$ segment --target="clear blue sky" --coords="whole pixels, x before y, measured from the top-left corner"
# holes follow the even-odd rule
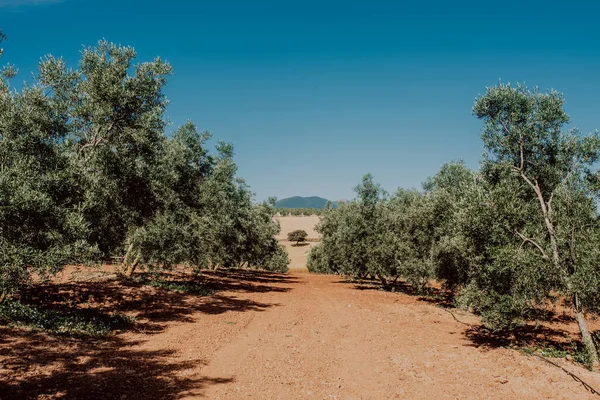
[[[93,45],[101,38],[136,47],[141,62],[159,56],[173,64],[174,72],[165,91],[171,102],[167,113],[175,127],[190,119],[219,138],[234,143],[239,170],[261,200],[269,196],[317,195],[332,199],[353,197],[352,189],[368,171],[391,193],[398,187],[417,187],[446,161],[461,158],[476,168],[483,150],[479,138],[480,124],[471,114],[473,99],[496,82],[522,82],[545,89],[554,88],[566,94],[566,107],[574,125],[587,132],[600,127],[600,7],[593,2],[511,1],[500,2],[416,1],[406,5],[399,1],[226,1],[0,0],[0,28],[8,35],[3,62],[14,63],[20,70],[19,80],[26,80],[43,54],[62,55],[75,66],[82,45]]]

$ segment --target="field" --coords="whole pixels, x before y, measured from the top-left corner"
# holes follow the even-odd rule
[[[108,340],[82,340],[61,338],[4,326],[0,328],[0,399],[108,398],[306,399],[587,399],[596,397],[559,368],[511,347],[516,342],[486,336],[478,327],[478,317],[455,310],[448,312],[442,299],[381,291],[368,282],[349,282],[340,277],[296,272],[285,274],[252,271],[204,272],[198,279],[212,294],[204,296],[176,292],[148,286],[130,287],[119,281],[100,279],[110,268],[87,275],[95,279],[81,280],[86,271],[65,270],[60,280],[42,290],[46,302],[57,307],[77,307],[136,316],[134,327],[117,333]],[[569,315],[559,317],[530,339],[533,344],[564,340],[565,333],[576,336],[576,327]],[[600,375],[565,359],[552,360],[596,388],[600,388]],[[315,218],[290,217],[281,219],[282,233],[314,224]],[[300,246],[297,254],[292,254],[293,265],[301,265],[307,246]]]
[[[283,240],[287,238],[287,234],[292,231],[298,229],[305,230],[308,234],[308,238],[319,238],[320,234],[315,231],[315,225],[319,222],[319,217],[317,216],[298,217],[294,216],[287,216],[283,217],[273,217],[280,223],[281,230],[277,238]]]
[[[283,217],[274,217],[280,223],[281,231],[277,237],[286,248],[288,252],[290,260],[289,268],[291,272],[299,271],[298,272],[306,271],[306,264],[308,251],[318,242],[310,241],[310,239],[316,239],[320,238],[320,234],[317,233],[314,228],[319,220],[318,216],[297,217],[295,216],[287,216]],[[299,229],[305,230],[308,234],[309,241],[300,246],[293,246],[287,239],[287,234],[292,231]]]

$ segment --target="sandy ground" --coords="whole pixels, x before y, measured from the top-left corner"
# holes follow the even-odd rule
[[[283,244],[288,252],[288,256],[290,261],[288,268],[289,268],[290,273],[301,272],[307,272],[306,263],[307,263],[308,253],[312,247],[319,243],[313,242],[308,242],[302,245],[298,246],[294,244],[283,240],[279,243]]]
[[[434,304],[403,293],[391,293],[343,282],[339,277],[303,274],[284,275],[246,272],[234,272],[204,276],[222,290],[208,297],[195,297],[147,288],[123,289],[115,282],[104,289],[105,300],[119,298],[118,308],[138,312],[139,331],[119,334],[107,343],[61,339],[5,328],[0,329],[0,399],[52,398],[107,399],[147,398],[168,399],[191,398],[226,399],[586,399],[596,398],[561,370],[520,352],[475,339],[468,327]],[[600,375],[563,360],[556,361],[595,387],[600,387]],[[477,323],[475,316],[458,312],[461,322]],[[100,303],[102,294],[94,293]]]
[[[313,241],[307,242],[300,246],[296,246],[295,243],[290,243],[287,239],[287,234],[292,231],[298,229],[305,230],[308,234],[308,238],[313,239],[320,239],[321,235],[314,230],[315,225],[320,221],[318,216],[297,217],[293,216],[287,216],[283,217],[274,217],[280,223],[281,229],[280,233],[277,237],[282,245],[284,245],[288,253],[290,261],[289,268],[290,272],[306,272],[307,255],[311,248],[318,243]]]

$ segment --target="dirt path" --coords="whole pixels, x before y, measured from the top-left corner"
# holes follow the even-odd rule
[[[464,334],[465,326],[457,322],[444,310],[402,294],[394,294],[371,290],[357,290],[333,277],[298,275],[292,291],[275,295],[272,300],[280,305],[256,316],[236,338],[216,352],[201,374],[211,379],[226,378],[233,379],[229,384],[210,386],[204,393],[208,398],[221,399],[251,398],[272,399],[406,399],[484,399],[532,399],[551,398],[555,399],[594,398],[585,389],[559,370],[534,358],[527,357],[514,350],[477,348]],[[570,364],[569,368],[600,387],[600,380],[597,375]]]
[[[357,289],[354,284],[342,283],[338,276],[257,274],[215,276],[221,289],[212,296],[202,297],[167,294],[138,289],[118,294],[120,307],[142,309],[139,320],[143,328],[137,333],[122,333],[108,343],[85,343],[28,334],[17,335],[0,330],[0,398],[114,398],[305,399],[597,399],[559,369],[515,350],[479,343],[468,335],[468,327],[454,320],[452,316],[436,305],[405,294]],[[600,389],[600,375],[560,359],[561,364]],[[476,324],[475,317],[459,313],[460,320]]]

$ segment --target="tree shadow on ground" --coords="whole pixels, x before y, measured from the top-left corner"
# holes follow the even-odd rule
[[[532,351],[541,350],[543,354],[555,357],[583,353],[582,344],[577,334],[564,328],[569,324],[575,324],[576,322],[573,316],[563,311],[561,313],[547,309],[541,309],[531,310],[524,324],[511,330],[494,332],[485,328],[483,324],[470,324],[460,320],[452,311],[456,309],[451,292],[442,288],[430,287],[424,292],[403,281],[388,284],[384,289],[379,280],[371,279],[344,278],[338,283],[353,284],[355,289],[362,290],[377,290],[401,293],[415,297],[420,301],[432,304],[450,312],[455,321],[465,325],[464,335],[469,341],[468,346],[485,349],[498,348],[505,348],[526,349]],[[578,337],[573,339],[572,335]]]
[[[308,242],[302,242],[298,243],[292,243],[291,246],[294,247],[299,247],[308,246],[311,244]]]
[[[214,315],[230,312],[262,311],[279,304],[256,301],[239,295],[247,293],[288,292],[291,288],[280,284],[297,282],[293,278],[280,274],[265,273],[261,271],[210,271],[196,276],[165,272],[160,274],[160,279],[170,282],[191,283],[201,286],[213,294],[206,296],[198,295],[148,286],[132,280],[88,281],[32,285],[22,290],[18,298],[22,303],[34,305],[45,310],[54,310],[66,315],[83,314],[90,315],[100,321],[111,315],[120,314],[134,316],[136,321],[131,328],[146,333],[159,332],[163,331],[167,323],[172,321],[194,322],[193,314],[202,313]],[[135,276],[144,277],[148,273],[142,273]]]
[[[191,369],[206,364],[200,359],[181,362],[173,362],[173,350],[134,350],[130,347],[140,343],[115,338],[101,343],[59,339],[40,334],[0,328],[0,372],[0,398],[5,399],[26,399],[49,398],[80,399],[122,399],[147,398],[176,399],[187,395],[202,396],[202,390],[212,385],[232,382],[234,378],[207,378],[190,373]]]
[[[418,289],[406,282],[399,280],[395,282],[389,281],[384,287],[380,280],[367,278],[344,278],[340,283],[353,284],[355,289],[360,290],[374,290],[406,294],[410,296],[415,297],[419,300],[444,307],[453,307],[453,300],[451,292],[441,288],[431,287],[427,287],[423,289]]]
[[[255,293],[258,292],[262,293],[269,292],[287,292],[291,290],[290,286],[282,287],[276,284],[295,284],[299,283],[298,279],[292,276],[284,274],[271,272],[239,269],[240,270],[229,270],[203,271],[201,277],[206,287],[220,291],[229,291]]]
[[[566,351],[572,347],[574,343],[568,333],[563,330],[553,328],[543,325],[526,325],[515,328],[509,331],[491,331],[480,325],[469,327],[465,332],[465,336],[471,341],[470,345],[474,347],[491,348],[505,347],[526,348],[545,348]]]
[[[469,346],[486,349],[501,348],[510,348],[522,350],[528,353],[537,352],[545,356],[562,358],[570,354],[578,362],[587,366],[587,353],[580,337],[574,316],[568,314],[564,308],[559,307],[560,313],[555,310],[541,308],[531,308],[518,325],[511,328],[496,331],[488,329],[482,324],[468,324],[463,334],[470,341]]]
[[[141,350],[133,348],[141,341],[128,341],[120,336],[112,336],[106,340],[85,340],[55,337],[22,329],[8,328],[0,324],[0,399],[23,399],[34,398],[103,399],[145,398],[176,399],[185,396],[200,397],[203,389],[211,385],[233,382],[232,377],[210,378],[195,375],[192,371],[206,363],[200,359],[177,362],[173,349]],[[197,284],[210,291],[212,295],[204,296],[159,288],[119,279],[44,284],[32,285],[21,290],[18,300],[23,303],[69,315],[80,314],[98,320],[116,313],[135,316],[136,320],[131,329],[150,334],[162,332],[169,322],[196,322],[195,314],[221,314],[227,312],[260,312],[279,304],[257,301],[243,295],[251,293],[284,292],[291,290],[290,284],[298,282],[295,278],[282,274],[244,270],[202,271],[196,276],[170,272],[160,273],[160,279],[171,282]],[[144,277],[147,273],[135,274]]]
[[[286,274],[274,272],[257,270],[243,269],[233,269],[231,270],[212,270],[214,271],[206,270],[202,271],[202,275],[206,277],[216,277],[243,282],[270,283],[272,284],[277,283],[297,283],[298,281],[295,277]]]
[[[510,348],[521,351],[527,354],[535,354],[543,357],[554,358],[567,358],[589,369],[592,367],[588,351],[580,338],[574,339],[568,330],[544,325],[533,325],[529,324],[509,331],[493,332],[488,330],[482,325],[470,327],[464,331],[464,336],[470,340],[470,346],[487,350],[499,348]],[[597,338],[597,332],[593,335]]]

